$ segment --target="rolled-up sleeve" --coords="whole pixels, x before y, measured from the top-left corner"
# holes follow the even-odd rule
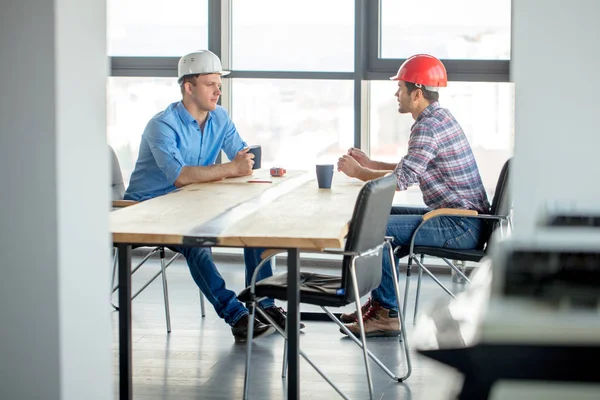
[[[397,178],[397,182],[398,190],[406,190],[409,186],[419,183],[419,178],[425,171],[430,161],[436,157],[438,149],[437,143],[434,137],[433,130],[420,126],[413,131],[409,140],[408,153],[402,159],[395,169],[394,172]]]
[[[229,160],[233,160],[238,152],[249,145],[242,139],[234,124],[231,119],[227,115],[227,121],[225,131],[225,136],[223,144],[223,150],[226,154]]]
[[[177,146],[175,132],[168,124],[158,121],[147,128],[146,135],[150,149],[157,165],[164,175],[170,184],[174,184],[181,172],[182,168],[186,165]]]

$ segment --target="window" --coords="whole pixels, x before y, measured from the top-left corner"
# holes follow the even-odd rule
[[[482,1],[478,0],[444,0],[416,1],[381,0],[381,58],[405,58],[418,53],[429,53],[441,59],[476,59],[489,60],[510,59],[511,2],[507,0]]]
[[[447,87],[440,90],[440,103],[442,107],[448,108],[461,125],[473,149],[485,187],[489,194],[493,193],[502,165],[512,155],[514,135],[514,85],[510,83],[464,82],[449,82]],[[375,81],[370,83],[370,152],[373,159],[389,162],[398,162],[406,153],[410,130],[414,121],[410,114],[399,114],[397,100],[394,95],[397,89],[397,81]]]
[[[133,170],[138,154],[140,140],[145,127],[150,118],[173,102],[182,98],[175,78],[112,77],[108,79],[107,96],[108,103],[107,114],[108,144],[112,146],[118,156],[126,187]]]
[[[157,0],[107,0],[107,13],[108,55],[113,56],[179,56],[198,49],[206,49],[208,45],[208,0],[172,0],[168,2]]]
[[[232,69],[241,70],[266,71],[330,71],[345,72],[354,70],[354,2],[346,0],[307,0],[300,2],[293,2],[274,0],[234,0],[232,4]]]
[[[338,158],[353,144],[353,82],[341,80],[232,79],[232,119],[241,135],[249,145],[258,144],[262,146],[262,167],[267,168],[278,166],[288,169],[302,169],[313,170],[316,163],[336,163]]]
[[[140,77],[110,77],[108,84],[108,141],[117,151],[127,183],[137,157],[140,138],[147,122],[154,114],[180,98],[174,59],[190,51],[208,47],[208,31],[220,36],[223,54],[231,54],[229,69],[234,71],[228,103],[233,121],[246,142],[263,146],[263,167],[280,166],[290,169],[313,169],[316,162],[334,163],[353,144],[355,135],[355,114],[362,111],[354,104],[364,104],[363,93],[354,86],[354,73],[382,80],[396,73],[399,59],[427,51],[446,61],[453,78],[472,82],[451,82],[441,93],[441,105],[450,109],[464,129],[475,152],[486,188],[492,192],[502,163],[513,153],[514,86],[507,82],[477,82],[507,80],[510,55],[511,0],[434,0],[419,3],[394,0],[370,0],[364,5],[371,11],[379,6],[379,24],[367,27],[368,40],[355,42],[355,2],[347,0],[288,2],[273,0],[229,0],[230,7],[220,12],[231,12],[218,21],[208,19],[208,0],[174,0],[168,4],[157,0],[108,0],[108,52],[111,57],[125,57],[123,68],[115,67],[114,74],[136,74]],[[373,158],[396,163],[404,155],[412,121],[411,115],[398,115],[395,96],[396,83],[387,80],[369,82],[369,131],[366,135]],[[379,40],[380,54],[368,53],[369,61],[361,71],[354,71],[354,52],[365,43],[374,43]],[[220,8],[224,3],[215,0],[210,4]],[[300,71],[302,80],[291,71]],[[212,23],[222,27],[218,33]],[[332,79],[330,72],[340,72]]]

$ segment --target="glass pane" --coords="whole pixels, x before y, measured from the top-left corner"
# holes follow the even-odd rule
[[[248,144],[260,144],[262,148],[262,167],[267,168],[275,166],[291,169],[300,169],[313,170],[316,163],[337,163],[337,158],[353,145],[353,81],[250,79],[232,79],[232,118],[239,132]]]
[[[114,149],[119,159],[126,186],[127,185],[137,159],[140,141],[143,131],[148,121],[153,115],[167,107],[170,103],[181,99],[179,87],[174,78],[113,77],[109,77],[108,81],[107,96],[108,105],[107,110],[107,128],[108,142]]]
[[[232,65],[235,70],[330,71],[344,72],[353,70],[354,60],[354,1],[344,0],[305,0],[301,2],[294,2],[275,0],[233,0],[232,16]]]
[[[160,0],[107,0],[107,8],[108,56],[181,56],[191,51],[208,48],[208,0],[172,0],[167,3]]]
[[[429,53],[441,59],[510,59],[511,0],[484,1],[480,0],[443,0],[415,1],[381,0],[381,58],[405,58],[418,53]]]
[[[440,90],[440,105],[450,110],[462,127],[471,145],[479,167],[485,187],[491,199],[502,165],[512,155],[514,139],[514,83],[449,82],[447,87]],[[406,153],[411,127],[414,121],[410,114],[399,114],[397,100],[394,95],[397,89],[397,82],[373,81],[370,85],[370,134],[370,152],[373,159],[388,162],[398,162]]]

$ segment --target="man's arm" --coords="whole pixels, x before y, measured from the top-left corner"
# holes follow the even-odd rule
[[[372,170],[386,171],[390,171],[394,170],[397,165],[396,163],[388,163],[371,160],[362,150],[353,147],[349,149],[347,154],[351,156],[363,167]]]
[[[226,178],[251,175],[254,155],[248,153],[249,148],[245,148],[237,153],[233,161],[226,163],[207,166],[184,166],[174,183],[175,187],[180,187],[195,183],[200,183],[220,180]]]
[[[177,187],[181,187],[194,183],[198,183],[214,181],[230,177],[251,175],[252,171],[253,159],[254,155],[247,153],[248,149],[243,149],[235,154],[231,162],[218,165],[204,166],[187,166],[177,146],[176,133],[174,129],[166,123],[162,122],[155,122],[149,126],[144,134],[147,140],[153,156],[158,166],[170,183]]]
[[[397,164],[395,163],[388,163],[376,161],[371,161],[371,165],[370,169],[377,170],[388,171],[392,171],[396,168]]]
[[[227,123],[225,127],[225,137],[223,145],[223,149],[231,162],[206,166],[184,166],[174,184],[177,188],[194,183],[199,183],[215,181],[226,178],[251,175],[254,155],[247,154],[248,146],[241,138],[229,116],[227,114]],[[220,109],[217,111],[226,113],[225,109]]]
[[[412,132],[410,137],[407,155],[405,155],[395,168],[394,171],[397,177],[397,185],[399,190],[406,190],[411,184],[418,183],[420,177],[425,171],[429,162],[437,156],[438,147],[432,130],[425,127],[419,127]]]
[[[396,165],[392,165],[392,167],[386,170],[378,170],[369,168],[361,165],[357,159],[349,154],[346,154],[339,158],[338,163],[338,171],[342,171],[347,175],[351,177],[357,178],[363,181],[366,181],[374,179],[385,176],[387,174],[392,172]]]
[[[180,174],[175,181],[173,186],[180,187],[195,183],[199,183],[217,181],[226,178],[231,177],[231,169],[229,163],[225,164],[218,164],[207,166],[184,166],[181,170]]]
[[[364,181],[370,180],[383,176],[387,173],[393,171],[397,176],[397,184],[398,190],[406,190],[410,185],[418,182],[419,176],[423,174],[426,169],[428,164],[437,154],[437,144],[433,136],[433,132],[422,127],[413,132],[409,141],[408,153],[397,165],[370,160],[366,154],[359,149],[353,148],[349,149],[348,154],[341,157],[338,161],[338,170],[343,172],[351,177],[355,177]]]
[[[393,168],[388,170],[375,170],[363,168],[362,169],[357,177],[359,179],[363,181],[367,181],[379,178],[384,176],[392,172],[393,172]]]

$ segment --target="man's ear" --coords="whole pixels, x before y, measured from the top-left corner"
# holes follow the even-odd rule
[[[422,90],[419,88],[417,88],[413,91],[414,95],[414,101],[416,101],[420,100],[423,96]]]
[[[423,94],[422,92],[421,94],[421,89],[417,88],[411,92],[410,93],[410,99],[413,101],[418,101],[419,99]]]
[[[191,82],[188,81],[184,83],[184,90],[186,93],[191,95],[192,94],[191,87],[193,86]]]

